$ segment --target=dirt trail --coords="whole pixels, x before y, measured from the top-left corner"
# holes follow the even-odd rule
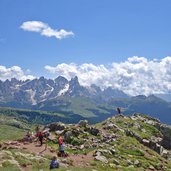
[[[16,148],[23,149],[29,152],[30,153],[32,153],[36,155],[43,156],[45,155],[52,156],[56,155],[56,151],[52,151],[50,147],[47,147],[45,150],[45,144],[44,144],[41,146],[40,147],[37,143],[37,145],[34,143],[29,143],[17,142],[13,142],[8,145],[9,148]],[[66,158],[72,161],[72,166],[81,167],[83,167],[90,166],[90,162],[94,160],[93,153],[94,152],[89,152],[89,153],[85,155],[83,154],[68,154],[70,155]]]
[[[73,155],[73,154],[68,157],[73,161],[73,166],[82,167],[90,166],[90,162],[94,160],[93,156],[93,152],[90,152],[86,155],[81,154],[75,155]]]

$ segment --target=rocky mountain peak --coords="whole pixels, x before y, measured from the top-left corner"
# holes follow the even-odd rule
[[[54,79],[55,83],[60,84],[58,83],[62,84],[61,83],[65,84],[69,82],[68,81],[65,77],[61,76],[58,76],[55,80]]]
[[[80,86],[78,79],[78,77],[76,76],[70,80],[69,84],[72,86]]]
[[[41,81],[45,81],[46,79],[45,80],[44,76],[42,76],[37,80]]]

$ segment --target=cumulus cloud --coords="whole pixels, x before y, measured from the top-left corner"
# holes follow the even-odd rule
[[[129,58],[125,61],[119,63],[115,62],[109,66],[101,65],[96,65],[87,63],[79,65],[73,63],[69,64],[63,63],[56,66],[45,66],[45,69],[49,72],[55,74],[55,76],[61,75],[69,79],[77,75],[81,84],[85,86],[90,86],[91,84],[95,84],[101,87],[102,89],[110,86],[121,90],[128,94],[133,95],[143,94],[146,95],[158,93],[171,93],[171,57],[166,57],[160,60],[152,59],[154,60],[148,60],[147,58],[134,56]]]
[[[74,33],[71,31],[67,31],[63,29],[57,30],[53,29],[47,24],[40,21],[29,21],[22,23],[23,24],[19,27],[22,29],[26,31],[35,32],[37,32],[44,36],[49,37],[54,37],[58,39],[62,39],[70,36],[74,36]]]
[[[34,76],[25,74],[25,72],[18,66],[13,66],[9,68],[8,68],[4,66],[0,66],[0,80],[5,81],[7,79],[16,78],[20,80],[34,79],[35,78]]]

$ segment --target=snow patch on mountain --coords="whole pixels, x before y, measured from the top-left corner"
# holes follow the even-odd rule
[[[51,92],[55,89],[48,84],[45,84],[51,89],[46,90],[43,95],[39,96],[41,97],[45,97],[51,93]]]
[[[38,102],[34,99],[36,94],[36,91],[34,91],[31,89],[25,91],[28,92],[30,95],[30,99],[32,103],[32,105],[36,105],[37,103]]]
[[[58,96],[64,95],[69,89],[69,84],[66,84],[64,88],[65,89],[60,90],[58,94]]]

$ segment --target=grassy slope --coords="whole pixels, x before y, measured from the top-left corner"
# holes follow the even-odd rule
[[[145,170],[152,166],[157,169],[158,167],[160,171],[162,165],[167,167],[168,170],[171,169],[171,162],[163,158],[155,152],[139,143],[135,138],[129,137],[125,135],[121,130],[116,132],[119,138],[111,144],[106,144],[106,148],[105,146],[104,149],[111,149],[111,146],[115,148],[116,152],[115,156],[106,156],[109,160],[110,163],[113,163],[113,160],[118,160],[121,166],[114,165],[113,169],[107,164],[103,164],[96,161],[91,161],[91,165],[90,168],[76,168],[70,167],[66,169],[62,168],[58,169],[60,171],[68,170],[75,171],[91,171],[94,169],[99,171],[108,170],[108,171],[119,170],[128,171]],[[1,123],[3,120],[3,124],[0,124],[0,136],[1,140],[15,139],[21,137],[26,130],[22,130],[28,126],[25,122],[21,122],[15,119],[16,118],[1,117]],[[135,121],[128,118],[116,117],[110,120],[110,121],[114,122],[119,128],[124,129],[129,129],[134,131],[142,137],[146,138],[150,138],[152,136],[156,134],[160,134],[160,131],[159,131],[151,125],[138,120],[138,124],[147,131],[143,133],[135,128]],[[50,160],[46,155],[42,165],[41,161],[35,160],[30,160],[26,158],[21,157],[20,155],[16,155],[17,150],[10,150],[14,158],[21,164],[27,164],[31,162],[33,164],[31,170],[35,170],[39,169],[48,170]],[[17,167],[12,165],[8,163],[3,163],[3,170],[18,170]],[[141,165],[142,166],[138,167],[130,168],[126,160],[130,160],[133,164],[136,160],[140,161]],[[19,122],[22,127],[22,129],[16,128],[16,124],[12,127],[11,122]],[[103,122],[96,125],[101,130],[106,121]],[[105,130],[107,135],[116,131],[114,130]],[[85,136],[81,135],[79,137],[79,141],[83,140]],[[90,135],[89,140],[94,136]],[[71,149],[69,153],[74,153]],[[29,152],[21,151],[25,154]],[[78,153],[82,153],[84,151],[78,151]],[[95,135],[94,138],[98,138]]]
[[[57,111],[61,113],[69,112],[86,118],[97,117],[102,114],[105,115],[107,115],[112,114],[108,111],[110,110],[103,109],[93,100],[88,98],[82,97],[58,97],[57,99],[48,101],[49,102],[43,103],[43,102],[38,105],[41,110],[53,111]],[[111,108],[107,107],[106,104],[103,104],[103,106],[110,109],[111,111]]]
[[[22,129],[21,129],[11,126],[3,124],[1,124],[0,127],[0,141],[12,140],[16,140],[20,138],[22,138],[25,133],[26,132]]]

